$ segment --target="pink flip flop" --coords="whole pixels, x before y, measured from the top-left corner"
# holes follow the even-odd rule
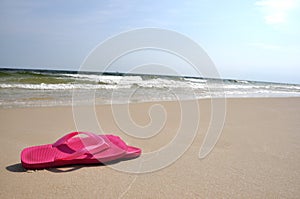
[[[86,132],[73,132],[64,136],[58,140],[54,144],[50,144],[25,148],[21,153],[21,158],[22,166],[27,169],[41,169],[68,165],[79,164],[88,164],[105,163],[117,160],[129,159],[138,157],[141,153],[141,149],[132,146],[128,146],[120,137],[112,135],[97,135],[92,133]],[[83,138],[78,137],[74,137],[80,134],[88,135]]]

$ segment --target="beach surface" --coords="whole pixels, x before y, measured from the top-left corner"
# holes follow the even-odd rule
[[[210,123],[211,112],[210,99],[199,100],[201,115],[198,132],[191,146],[179,159],[169,166],[157,171],[143,174],[133,174],[117,171],[107,166],[96,165],[90,166],[79,166],[33,171],[23,169],[20,163],[20,153],[24,147],[52,143],[65,134],[76,130],[76,125],[73,118],[72,107],[20,108],[0,109],[0,179],[0,198],[300,198],[300,98],[294,98],[239,98],[227,99],[226,118],[223,130],[219,140],[211,153],[204,159],[198,158],[200,148]],[[180,123],[180,109],[179,102],[155,102],[130,104],[130,110],[134,121],[141,126],[149,123],[150,119],[148,115],[149,108],[154,104],[163,105],[168,116],[165,124],[160,133],[148,139],[137,139],[124,134],[118,127],[114,120],[110,105],[97,106],[95,110],[104,133],[120,135],[128,143],[142,148],[145,153],[159,149],[170,142]],[[98,129],[77,129],[83,131],[92,131],[99,134]]]

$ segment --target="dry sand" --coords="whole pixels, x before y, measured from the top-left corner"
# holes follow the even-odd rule
[[[300,198],[300,98],[268,98],[256,99],[227,99],[227,115],[224,128],[221,136],[213,151],[203,160],[198,159],[199,149],[210,122],[210,100],[199,100],[201,112],[200,127],[196,138],[187,152],[173,164],[156,172],[136,175],[116,171],[106,166],[97,165],[85,167],[78,166],[65,168],[34,171],[25,171],[20,164],[20,153],[22,149],[28,146],[51,143],[64,134],[76,130],[71,107],[38,108],[0,109],[0,131],[1,135],[0,146],[0,198],[146,198]],[[102,127],[105,132],[118,134],[129,143],[142,148],[144,152],[156,150],[168,143],[176,131],[180,122],[180,109],[177,102],[160,102],[165,108],[168,115],[166,124],[159,134],[150,139],[142,140],[132,138],[123,134],[115,123],[108,105],[97,107],[96,111]],[[152,103],[131,104],[130,108],[134,121],[140,125],[149,123],[148,110]],[[83,130],[94,130],[92,129],[79,129]]]

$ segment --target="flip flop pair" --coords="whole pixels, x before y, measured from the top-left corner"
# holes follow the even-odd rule
[[[141,149],[133,146],[128,146],[120,137],[112,135],[97,135],[93,133],[87,132],[73,132],[64,136],[56,141],[55,143],[25,148],[21,153],[21,162],[23,167],[27,169],[41,169],[55,167],[78,164],[89,164],[106,163],[117,160],[130,159],[139,157],[141,153]],[[85,135],[88,137],[75,137],[78,135]]]

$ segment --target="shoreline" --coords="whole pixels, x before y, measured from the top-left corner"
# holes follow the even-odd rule
[[[178,101],[182,102],[197,101],[211,101],[211,99],[224,99],[225,101],[229,100],[240,99],[238,100],[257,99],[291,99],[300,98],[300,96],[258,96],[260,97],[255,96],[251,97],[247,96],[241,97],[243,96],[238,96],[234,97],[231,96],[227,97],[216,97],[210,98],[212,97],[202,98],[193,99],[173,100],[168,100],[170,99],[164,100],[159,100],[139,101],[126,102],[122,103],[121,102],[109,103],[103,103],[95,104],[95,107],[103,106],[118,105],[136,104],[153,103],[162,103],[160,102],[167,103],[178,102]],[[73,107],[73,106],[72,102],[71,104],[64,104],[60,105],[60,104],[46,106],[48,105],[45,105],[40,106],[36,105],[22,106],[15,105],[9,107],[1,106],[0,105],[0,110],[3,109],[3,110],[10,109],[18,109],[45,108],[66,108]],[[84,105],[84,102],[80,102],[78,103],[83,103]]]
[[[300,85],[280,83],[262,82],[242,80],[219,80],[206,78],[202,79],[188,78],[190,77],[181,78],[149,75],[125,76],[114,74],[114,76],[86,74],[73,74],[55,71],[49,72],[38,72],[32,71],[22,72],[18,71],[2,72],[1,74],[0,85],[0,108],[19,107],[25,106],[28,107],[51,107],[68,105],[72,105],[72,99],[80,104],[86,101],[94,102],[98,105],[112,103],[121,104],[128,101],[135,103],[157,101],[189,100],[217,98],[242,98],[273,97],[290,97],[288,96],[300,97]]]
[[[1,198],[21,197],[26,198],[53,197],[64,198],[85,197],[118,198],[121,194],[125,198],[202,198],[206,197],[213,198],[253,198],[272,197],[296,198],[300,196],[300,155],[300,133],[300,97],[267,98],[227,98],[226,117],[222,134],[213,151],[205,158],[200,160],[198,156],[200,147],[209,126],[211,114],[210,99],[202,99],[198,100],[201,113],[198,132],[191,146],[179,159],[169,166],[155,172],[137,175],[116,171],[109,167],[96,165],[90,166],[63,168],[59,170],[74,169],[68,172],[60,172],[54,169],[42,170],[34,172],[26,171],[20,167],[20,153],[23,148],[30,146],[51,143],[63,135],[76,129],[76,125],[73,119],[72,106],[54,107],[32,107],[0,109],[0,130],[1,134],[0,147],[1,151],[0,190]],[[160,149],[172,139],[180,121],[180,112],[179,103],[175,101],[161,101],[159,102],[146,102],[129,104],[129,109],[133,119],[136,123],[143,126],[148,124],[151,120],[148,114],[151,106],[158,103],[165,107],[168,116],[165,124],[159,133],[148,139],[136,139],[123,133],[115,122],[109,105],[97,105],[95,110],[104,133],[113,133],[119,135],[128,143],[142,148],[145,153]],[[92,125],[87,131],[97,132]]]

